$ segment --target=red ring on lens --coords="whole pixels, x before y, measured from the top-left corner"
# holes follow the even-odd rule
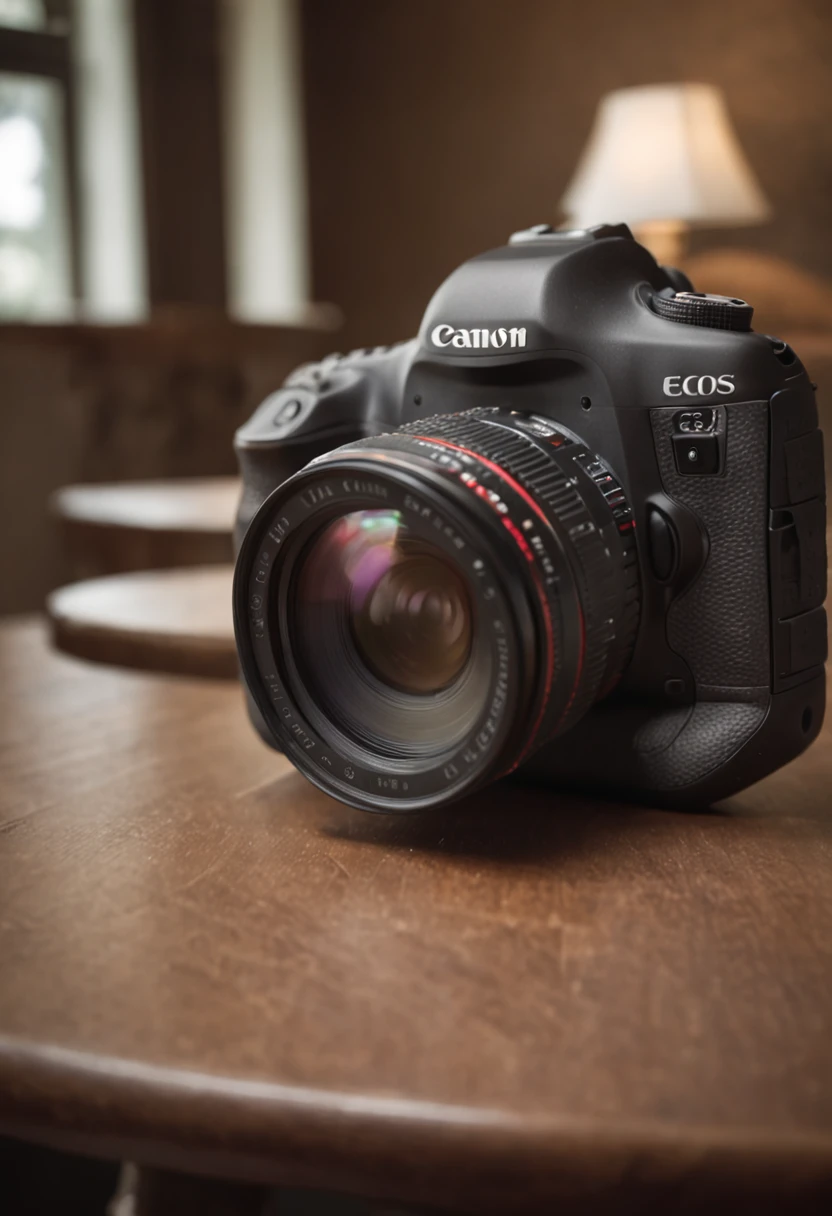
[[[548,597],[533,556],[522,535],[508,519],[503,517],[502,522],[520,550],[528,560],[541,606],[546,636],[546,648],[547,658],[544,691],[538,715],[525,748],[508,772],[514,771],[526,758],[536,743],[538,733],[547,709],[554,679],[555,658],[553,629]],[[494,474],[519,496],[551,532],[551,524],[545,512],[523,485],[497,463],[469,448],[443,439],[421,434],[413,434],[413,438],[458,452],[478,462]],[[567,703],[558,721],[556,729],[561,725],[573,704],[579,688],[585,659],[586,633],[583,606],[576,595],[580,636],[576,674]]]

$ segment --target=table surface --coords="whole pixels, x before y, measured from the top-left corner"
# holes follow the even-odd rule
[[[629,1212],[645,1189],[665,1212],[683,1195],[756,1194],[757,1212],[778,1195],[787,1206],[829,1188],[832,1171],[832,846],[830,726],[807,756],[712,813],[680,815],[500,785],[441,815],[396,819],[348,810],[312,788],[252,734],[234,685],[112,670],[49,652],[39,623],[0,627],[0,1126],[15,1134],[182,1170],[331,1187],[479,1210],[551,1210],[554,1201],[610,1198],[610,1211]]]
[[[116,574],[71,584],[50,594],[46,605],[54,644],[63,651],[92,661],[175,674],[237,679],[238,668],[233,629],[231,598],[233,568],[230,564],[174,570],[156,570]]]

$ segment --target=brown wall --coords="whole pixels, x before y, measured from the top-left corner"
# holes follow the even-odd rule
[[[322,324],[306,327],[235,326],[212,320],[180,320],[125,327],[0,325],[0,615],[40,608],[47,591],[66,580],[68,568],[59,529],[50,515],[48,495],[67,483],[231,474],[237,470],[231,443],[234,431],[299,362],[318,357],[334,343]]]
[[[775,220],[763,227],[697,235],[695,249],[718,243],[768,248],[832,278],[832,238],[829,203],[832,192],[832,5],[825,0],[699,0],[688,4],[642,0],[568,0],[304,0],[303,11],[315,299],[334,300],[347,314],[346,344],[382,342],[410,336],[434,287],[461,259],[502,241],[517,227],[557,218],[557,204],[585,142],[599,95],[618,86],[694,78],[722,85],[743,145],[775,209]]]

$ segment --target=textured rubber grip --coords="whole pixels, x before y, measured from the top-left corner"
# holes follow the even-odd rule
[[[709,539],[709,554],[703,570],[691,587],[669,607],[667,623],[668,644],[686,660],[695,680],[698,700],[738,700],[737,691],[769,690],[771,674],[768,567],[768,403],[749,403],[726,408],[725,474],[694,476],[679,474],[675,464],[672,441],[674,410],[651,409],[651,420],[663,486],[669,496],[693,511]]]

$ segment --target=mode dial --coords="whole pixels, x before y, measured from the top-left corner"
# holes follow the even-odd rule
[[[746,332],[750,330],[753,313],[753,307],[741,299],[692,291],[677,291],[667,288],[653,296],[653,309],[663,318],[677,323],[728,330]]]

